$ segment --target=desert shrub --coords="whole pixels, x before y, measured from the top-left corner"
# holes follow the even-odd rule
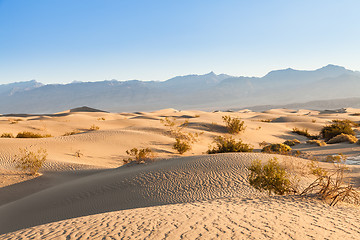
[[[295,146],[296,144],[300,144],[301,142],[299,140],[295,139],[291,140],[286,140],[283,144],[287,145],[291,147],[291,146]]]
[[[328,141],[336,136],[341,134],[341,133],[350,135],[354,136],[356,134],[355,133],[352,129],[352,125],[349,121],[341,120],[333,120],[333,122],[331,125],[327,125],[323,127],[320,133],[323,138],[327,141]]]
[[[326,142],[329,144],[339,143],[343,142],[356,143],[358,140],[355,136],[347,134],[342,133],[332,138],[328,141]]]
[[[306,141],[306,143],[315,145],[320,146],[326,146],[327,144],[322,140],[310,140]]]
[[[345,182],[344,174],[348,169],[344,163],[347,158],[342,155],[337,156],[330,156],[329,160],[330,158],[334,163],[334,170],[327,170],[321,167],[313,162],[310,166],[311,173],[316,176],[316,180],[307,187],[303,191],[300,195],[314,193],[324,200],[329,202],[331,207],[341,201],[345,201],[353,204],[360,205],[360,194],[354,187],[350,182]]]
[[[269,123],[273,121],[275,119],[262,119],[259,121]]]
[[[237,134],[245,130],[244,123],[244,121],[242,121],[238,118],[233,118],[229,116],[222,116],[222,118],[225,123],[227,129],[230,134]]]
[[[14,138],[13,134],[11,133],[3,133],[1,136],[1,138]]]
[[[360,116],[360,113],[358,112],[351,114],[353,116]]]
[[[261,152],[270,153],[286,154],[291,152],[292,148],[287,145],[283,144],[279,143],[281,144],[271,144],[264,147],[261,151]]]
[[[127,164],[125,163],[135,162],[139,164],[141,163],[145,163],[146,161],[150,161],[155,157],[153,151],[149,148],[147,148],[141,149],[134,148],[130,150],[125,151],[127,152],[125,153],[131,157],[127,159],[123,159],[124,163]]]
[[[307,137],[309,139],[318,139],[319,137],[315,135],[311,135],[308,131],[308,129],[304,128],[306,129],[299,129],[295,127],[295,128],[292,129],[292,132],[297,134],[300,135]]]
[[[41,134],[25,131],[23,132],[21,132],[17,134],[16,138],[43,138],[52,137],[52,135],[48,134],[43,135]]]
[[[77,150],[74,154],[75,157],[79,158],[84,155],[83,154],[83,152],[82,154],[80,150]]]
[[[258,146],[262,148],[266,146],[272,144],[265,141],[263,141],[261,142],[257,145],[260,145]]]
[[[289,177],[284,168],[279,165],[277,158],[274,158],[269,160],[266,164],[262,164],[261,160],[256,160],[252,161],[250,168],[249,166],[250,173],[248,178],[250,185],[257,189],[261,191],[268,191],[269,195],[273,193],[281,195],[295,191],[289,178]]]
[[[211,146],[207,152],[209,154],[221,153],[234,152],[252,152],[253,150],[252,146],[248,144],[243,143],[241,140],[237,141],[231,137],[227,137],[217,136],[214,141],[216,145],[217,146],[212,147]]]
[[[20,168],[24,171],[28,171],[28,173],[32,175],[37,175],[38,171],[43,165],[46,160],[47,156],[47,152],[46,150],[41,148],[37,151],[36,152],[25,149],[20,148],[19,150],[19,154],[15,156],[15,158],[14,162],[16,162],[17,163],[16,168]]]
[[[100,117],[96,119],[99,121],[103,121],[107,120],[103,117]]]
[[[358,127],[359,125],[359,124],[353,121],[346,119],[341,120],[339,119],[335,119],[331,121],[334,123],[347,124],[348,124],[353,127]]]
[[[177,150],[179,154],[182,154],[190,150],[191,150],[192,144],[193,144],[199,140],[199,136],[203,133],[195,133],[185,132],[184,129],[188,126],[189,122],[190,121],[186,120],[183,123],[179,124],[176,121],[176,119],[166,117],[165,119],[161,119],[160,122],[165,126],[169,128],[170,132],[171,135],[175,138],[175,142],[173,145],[173,149]]]
[[[89,130],[92,131],[96,131],[100,129],[100,127],[95,125],[92,125]]]
[[[74,130],[70,132],[66,132],[63,136],[67,136],[74,135],[80,133],[80,131],[78,130]]]
[[[173,149],[177,150],[179,154],[182,154],[190,150],[191,150],[191,146],[189,142],[183,139],[179,138],[175,138],[175,143],[173,145]]]

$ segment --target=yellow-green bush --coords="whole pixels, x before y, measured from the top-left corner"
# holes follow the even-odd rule
[[[14,138],[13,134],[11,133],[3,133],[1,136],[1,138]]]
[[[354,136],[356,134],[355,133],[352,128],[353,124],[351,121],[347,120],[333,120],[333,123],[329,125],[324,126],[321,131],[320,133],[323,138],[327,141],[343,133],[344,134],[346,134]]]
[[[262,152],[269,153],[286,154],[290,152],[291,152],[292,149],[288,145],[279,143],[281,144],[271,144],[267,146],[266,146],[260,151]]]
[[[274,158],[269,160],[266,164],[262,164],[261,160],[256,160],[252,161],[251,165],[249,168],[250,172],[249,177],[249,181],[250,185],[257,189],[261,191],[268,191],[269,195],[273,193],[281,195],[292,192],[295,192],[294,188],[289,178],[287,173],[284,168],[279,165],[277,158]]]
[[[244,123],[244,121],[242,121],[238,118],[233,118],[230,116],[222,116],[222,118],[225,123],[225,125],[227,129],[230,134],[237,134],[245,130]]]
[[[126,154],[132,157],[123,160],[125,164],[128,163],[132,162],[141,163],[145,163],[146,161],[150,161],[155,157],[153,152],[150,148],[146,148],[142,149],[132,148],[134,149],[128,150],[127,149]]]
[[[25,149],[20,148],[19,150],[19,154],[15,156],[15,158],[14,162],[16,162],[16,168],[20,168],[24,171],[28,171],[28,173],[32,175],[36,175],[45,162],[47,157],[47,151],[44,149],[40,148],[39,150],[35,151],[31,151],[25,148]]]
[[[225,137],[219,136],[214,139],[215,146],[210,148],[207,152],[209,154],[221,153],[234,152],[251,152],[253,151],[253,147],[251,145],[243,143],[241,140],[237,141],[231,137]]]
[[[23,132],[18,133],[16,137],[17,138],[43,138],[52,137],[52,135],[48,134],[43,135],[41,134],[31,132],[27,131],[23,131]]]

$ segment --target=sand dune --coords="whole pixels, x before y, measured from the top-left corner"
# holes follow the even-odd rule
[[[296,239],[327,238],[331,239],[360,237],[358,208],[344,205],[332,208],[317,200],[292,197],[269,197],[249,186],[247,167],[253,159],[267,160],[275,156],[259,153],[261,141],[276,143],[295,138],[303,142],[294,148],[314,156],[320,157],[341,152],[356,158],[360,153],[360,145],[343,143],[319,147],[304,143],[308,139],[290,132],[295,127],[309,129],[310,133],[317,134],[322,127],[333,119],[348,119],[360,122],[359,109],[348,109],[344,112],[325,112],[302,110],[275,109],[260,113],[248,111],[223,112],[179,111],[172,108],[153,112],[125,113],[115,114],[81,108],[77,111],[45,115],[0,116],[0,134],[6,132],[15,135],[19,132],[28,131],[50,135],[54,137],[35,139],[0,138],[0,227],[1,239],[16,238],[76,239],[81,236],[96,239],[107,235],[115,238],[186,239],[202,238],[269,239]],[[245,122],[246,130],[236,137],[255,147],[255,153],[204,155],[214,137],[227,133],[222,121],[224,115],[239,117]],[[41,176],[36,178],[21,174],[15,169],[13,160],[19,148],[35,149],[44,148],[49,154]],[[172,148],[173,139],[168,130],[159,120],[167,117],[175,118],[179,124],[186,120],[190,122],[185,131],[202,134],[194,147],[181,158]],[[125,151],[134,147],[141,148],[149,147],[157,154],[157,161],[143,165],[123,166],[123,159],[127,157]],[[285,164],[290,164],[293,171],[300,171],[307,160],[282,156],[276,156]],[[353,166],[351,175],[356,186],[360,187],[360,166]],[[89,131],[92,125],[99,126],[99,131]],[[66,132],[77,131],[75,135],[63,136]],[[75,151],[81,151],[81,157],[75,157]],[[302,184],[311,180],[304,176]]]

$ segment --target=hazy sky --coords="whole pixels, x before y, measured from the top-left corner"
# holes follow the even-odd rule
[[[177,75],[200,74],[210,72],[249,76],[262,76],[271,70],[291,67],[297,69],[315,69],[331,63],[355,70],[360,70],[360,13],[360,0],[344,0],[340,1],[304,0],[285,1],[269,0],[177,0],[172,1],[136,0],[0,0],[0,84],[34,79],[44,83],[65,83],[73,81],[95,81],[107,79],[126,80],[130,79],[149,80],[164,80]]]

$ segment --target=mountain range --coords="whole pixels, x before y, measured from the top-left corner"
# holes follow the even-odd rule
[[[306,107],[306,102],[310,102],[310,106],[316,107],[315,101],[318,106],[337,107],[360,107],[360,72],[349,70],[343,67],[334,65],[328,65],[319,69],[310,71],[287,69],[271,71],[263,77],[237,77],[224,74],[216,74],[212,72],[202,75],[177,76],[166,81],[140,81],[136,80],[124,81],[75,82],[67,84],[43,84],[34,80],[0,85],[0,114],[15,113],[53,113],[81,106],[88,106],[112,112],[135,111],[150,111],[165,108],[209,110],[222,109],[237,109],[254,106],[266,106],[273,105],[299,107]]]

